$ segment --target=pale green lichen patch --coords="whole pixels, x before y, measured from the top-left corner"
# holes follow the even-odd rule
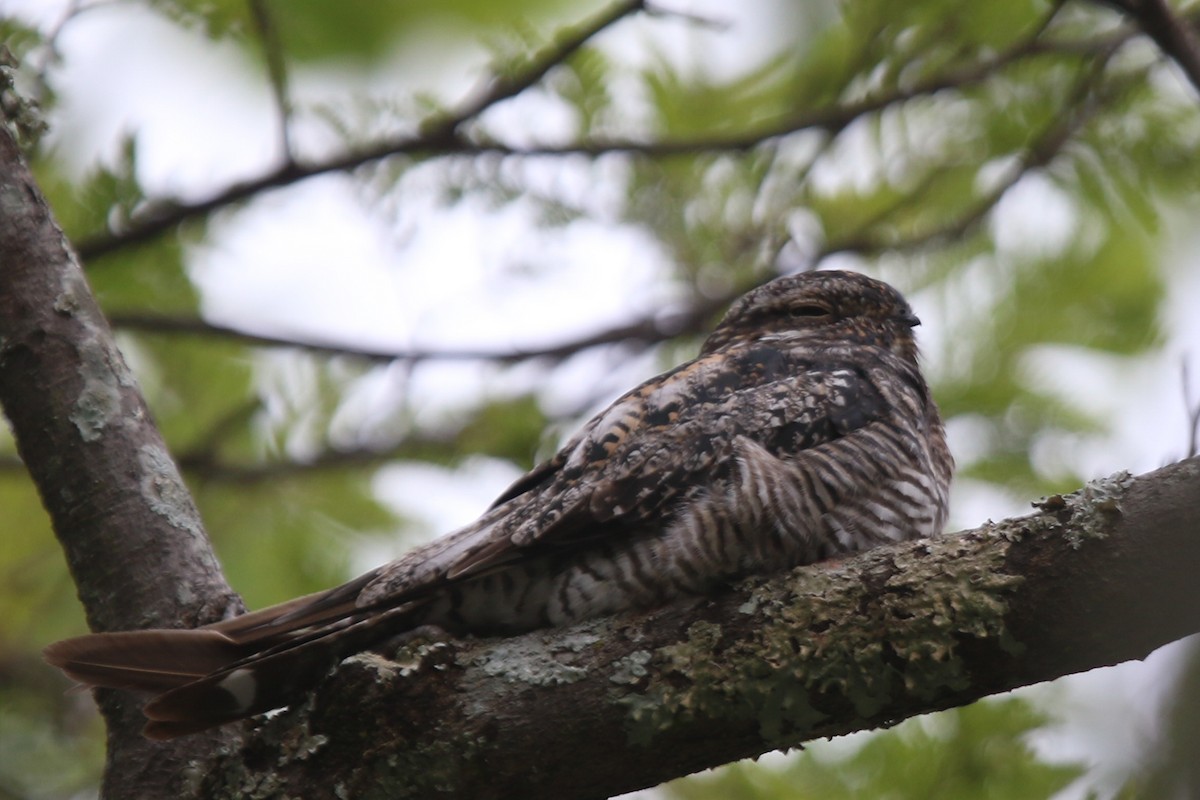
[[[723,637],[720,626],[699,622],[689,627],[686,639],[653,652],[648,671],[652,678],[642,692],[617,698],[627,709],[631,740],[641,744],[677,724],[701,717],[734,721],[753,720],[767,743],[791,743],[806,737],[827,714],[822,708],[851,706],[864,723],[879,718],[902,697],[930,698],[946,687],[962,689],[970,680],[959,653],[963,638],[996,638],[1005,648],[1015,647],[1005,629],[1006,598],[1022,579],[1005,572],[1005,557],[1011,542],[998,531],[994,536],[946,537],[889,549],[843,561],[810,566],[754,586],[738,610],[755,618],[750,635]]]
[[[471,688],[463,694],[462,712],[469,718],[493,716],[496,708],[504,706],[510,697],[533,689],[577,683],[589,676],[590,650],[602,642],[608,621],[601,619],[580,624],[568,633],[552,632],[537,632],[506,639],[496,639],[473,643],[454,655],[453,663],[465,670],[461,682]]]
[[[420,640],[407,643],[398,648],[389,659],[370,652],[359,654],[358,658],[370,658],[380,662],[376,669],[381,672],[385,669],[404,678],[414,675],[428,667],[437,670],[445,670],[445,660],[452,648],[448,641],[428,641]]]
[[[649,673],[647,666],[653,657],[651,652],[644,650],[637,650],[613,662],[613,671],[608,679],[615,684],[637,684]]]
[[[165,518],[174,527],[198,535],[203,535],[198,515],[175,464],[165,449],[154,445],[144,445],[138,449],[138,458],[141,475],[140,490],[143,499],[151,511]]]
[[[401,648],[401,656],[394,658],[387,658],[377,653],[370,651],[364,651],[348,657],[344,661],[353,661],[356,667],[372,674],[376,682],[383,683],[390,681],[397,675],[406,676],[420,670],[427,654],[424,643],[412,648]]]
[[[82,385],[69,418],[85,441],[95,441],[102,435],[107,426],[120,419],[125,412],[122,389],[135,386],[134,378],[101,322],[84,312],[90,292],[81,271],[75,265],[63,274],[53,305],[54,310],[61,315],[72,318],[82,326],[83,330],[74,340],[78,351],[78,370]],[[135,408],[132,413],[141,414],[140,409]]]
[[[82,385],[69,418],[79,432],[84,441],[90,442],[98,440],[108,425],[120,417],[122,410],[122,395],[111,368],[107,352],[95,338],[81,345],[79,371]]]
[[[907,551],[893,559],[898,571],[887,580],[885,592],[880,597],[882,613],[889,626],[904,634],[887,637],[887,646],[905,665],[902,675],[907,693],[923,698],[930,698],[943,687],[961,689],[969,685],[969,678],[956,651],[963,636],[978,639],[995,638],[1004,650],[1013,651],[1019,647],[1008,634],[1004,622],[1007,607],[1006,596],[1024,580],[1004,572],[1004,563],[997,557],[1008,549],[980,548],[979,541],[957,536],[929,542],[925,553]],[[929,575],[931,564],[936,564],[937,575]]]
[[[0,44],[0,96],[3,100],[3,115],[0,115],[0,124],[5,125],[18,141],[22,149],[28,153],[36,146],[42,136],[48,129],[38,102],[33,99],[25,97],[23,92],[13,91],[20,60],[4,44]]]
[[[469,658],[469,664],[479,668],[488,676],[501,679],[507,683],[534,686],[556,685],[573,683],[586,677],[587,670],[559,660],[554,652],[543,644],[531,642],[529,638],[500,640],[483,650],[474,652]]]
[[[578,653],[584,652],[602,643],[602,637],[595,631],[589,628],[584,628],[551,637],[544,637],[545,641],[553,640],[557,649]]]
[[[1052,495],[1036,501],[1032,504],[1059,522],[1072,549],[1078,550],[1090,539],[1103,539],[1109,534],[1111,520],[1121,515],[1121,500],[1125,492],[1135,480],[1128,471],[1121,471],[1105,478],[1094,480],[1075,492],[1067,495]]]
[[[329,740],[328,736],[321,734],[313,734],[308,731],[306,726],[292,726],[280,740],[279,754],[276,762],[278,767],[283,767],[295,761],[305,761],[311,758],[326,746]]]

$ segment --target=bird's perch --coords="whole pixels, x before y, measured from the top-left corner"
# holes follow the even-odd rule
[[[499,797],[550,798],[612,795],[739,758],[825,736],[861,730],[1071,673],[1142,657],[1161,645],[1200,630],[1200,602],[1193,565],[1200,562],[1200,459],[1191,459],[1136,478],[1117,476],[1090,484],[1074,495],[1045,498],[1036,514],[937,539],[902,544],[744,584],[721,596],[504,640],[456,641],[406,646],[393,661],[370,653],[349,658],[305,705],[272,719],[248,739],[248,745],[194,778],[195,797]]]

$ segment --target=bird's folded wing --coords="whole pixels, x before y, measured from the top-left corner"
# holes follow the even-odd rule
[[[409,591],[424,581],[460,579],[493,570],[536,553],[582,547],[610,536],[637,535],[640,526],[670,518],[666,509],[705,487],[729,468],[739,436],[756,441],[774,455],[786,458],[851,432],[882,415],[885,405],[867,374],[835,365],[798,364],[780,357],[777,351],[764,349],[739,360],[715,356],[693,362],[633,390],[598,417],[547,464],[532,472],[541,480],[526,485],[525,493],[510,497],[493,524],[471,529],[467,538],[445,551],[451,561],[415,557],[389,576],[387,567],[366,593],[378,596],[388,591]]]

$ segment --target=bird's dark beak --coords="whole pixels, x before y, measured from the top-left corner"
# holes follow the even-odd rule
[[[904,324],[911,328],[921,325],[921,320],[911,311],[906,311],[900,318]]]

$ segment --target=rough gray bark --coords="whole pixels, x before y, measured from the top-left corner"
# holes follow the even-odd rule
[[[15,436],[19,453],[37,486],[67,558],[91,627],[99,631],[138,627],[196,626],[243,607],[226,583],[195,508],[74,257],[25,164],[10,130],[0,123],[0,399]],[[140,739],[141,715],[129,697],[107,691],[98,696],[110,728],[109,761],[104,792],[107,797],[165,796],[185,763],[233,737],[228,732],[163,748]]]
[[[723,762],[818,737],[876,726],[1018,686],[1142,656],[1162,644],[1200,630],[1200,600],[1193,569],[1200,554],[1200,460],[1193,459],[1135,479],[1120,476],[1041,503],[1041,513],[937,540],[903,544],[741,585],[717,597],[509,639],[408,644],[393,659],[367,653],[346,660],[307,702],[258,726],[160,744],[141,740],[132,702],[115,692],[99,696],[111,729],[106,798],[263,797],[592,797],[630,790]],[[78,268],[7,131],[0,128],[0,396],[75,575],[90,622],[96,630],[209,622],[239,604],[222,577],[189,499]]]

